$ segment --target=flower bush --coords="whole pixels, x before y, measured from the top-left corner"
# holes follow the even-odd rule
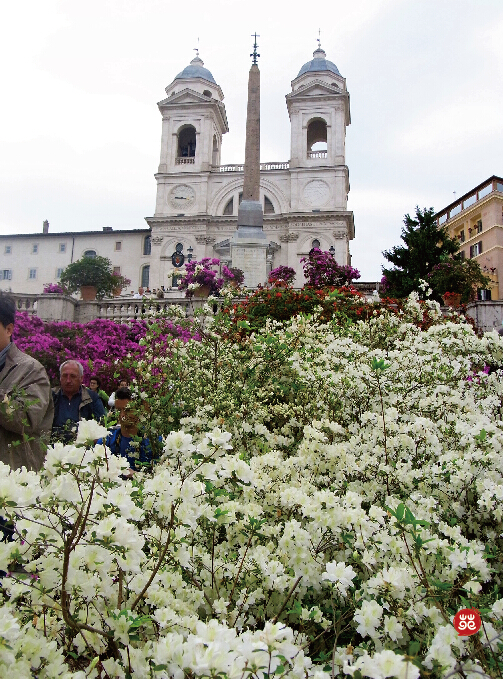
[[[237,285],[241,285],[244,281],[244,272],[240,269],[236,267],[228,267],[224,264],[222,267],[222,277],[225,283],[232,282]]]
[[[48,284],[44,285],[43,292],[45,294],[68,294],[66,289],[61,285],[53,283]]]
[[[270,272],[268,281],[270,283],[280,281],[291,284],[295,278],[296,274],[295,270],[291,267],[285,266],[281,266],[277,267]]]
[[[142,343],[152,321],[142,320],[122,324],[109,320],[100,319],[84,324],[69,322],[45,322],[35,316],[22,312],[17,312],[13,337],[18,347],[41,362],[46,369],[53,386],[59,385],[59,367],[65,360],[74,359],[78,360],[84,365],[84,381],[85,385],[92,374],[99,376],[103,389],[109,393],[117,387],[118,377],[123,376],[130,380],[136,375],[127,357],[143,354],[145,349]],[[179,336],[183,342],[194,335],[189,324],[182,328],[174,319],[161,319],[155,321],[157,336],[151,341],[160,342],[164,345],[170,335]]]
[[[194,291],[204,286],[209,288],[209,294],[218,294],[223,285],[223,278],[217,278],[217,272],[212,267],[220,265],[220,260],[216,258],[210,258],[206,257],[199,261],[193,259],[185,265],[185,272],[178,285],[178,290],[186,290],[186,296],[192,296]]]
[[[301,314],[284,322],[269,319],[264,328],[235,340],[231,312],[214,317],[208,306],[195,319],[199,340],[154,342],[160,329],[153,323],[144,337],[145,352],[136,362],[138,398],[143,401],[150,438],[162,432],[162,448],[156,465],[124,480],[127,462],[91,441],[99,431],[82,425],[78,445],[50,447],[42,473],[0,470],[0,514],[15,525],[14,541],[0,543],[1,594],[0,607],[0,667],[8,676],[73,678],[188,677],[326,679],[348,677],[499,677],[503,660],[503,601],[501,597],[503,512],[502,339],[494,332],[478,338],[470,325],[442,318],[437,302],[420,303],[413,294],[396,313],[387,309],[355,322],[324,321],[318,313]],[[451,622],[459,608],[479,609],[484,628],[473,637],[459,637]]]
[[[313,248],[310,252],[308,256],[300,259],[303,264],[304,275],[307,281],[307,285],[317,288],[323,288],[329,286],[340,286],[351,282],[360,278],[360,274],[358,270],[348,265],[338,265],[334,258],[329,252],[324,252],[317,248]]]
[[[461,302],[465,304],[475,298],[477,293],[477,288],[487,289],[491,287],[491,279],[487,276],[483,274],[477,261],[472,259],[466,259],[460,260],[450,259],[435,265],[432,270],[427,276],[427,282],[432,288],[434,297],[438,300],[447,292],[461,294]]]

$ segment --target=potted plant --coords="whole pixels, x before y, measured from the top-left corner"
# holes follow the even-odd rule
[[[131,280],[123,276],[116,272],[112,272],[112,274],[115,278],[117,283],[116,287],[113,290],[113,295],[116,297],[120,296],[123,289],[131,284]]]
[[[278,287],[287,287],[292,284],[295,278],[296,274],[295,270],[291,267],[282,265],[272,270],[269,275],[268,282]]]
[[[216,258],[204,258],[200,261],[194,260],[186,263],[185,272],[178,285],[178,290],[186,290],[186,297],[207,297],[211,294],[218,294],[223,285],[223,278],[217,278],[217,272],[212,267],[220,265],[220,260]]]
[[[43,290],[43,294],[67,294],[67,290],[62,286],[59,284],[55,283],[51,283],[49,284],[45,284]]]
[[[445,261],[436,264],[427,276],[427,281],[433,292],[433,297],[439,302],[441,298],[447,306],[457,306],[468,302],[476,297],[477,289],[489,289],[492,283],[491,279],[483,273],[478,262],[473,259],[458,259],[450,258]],[[447,294],[452,297],[450,303],[446,302],[444,298]],[[460,301],[456,304],[456,299],[451,295],[459,295]]]
[[[120,276],[114,275],[112,268],[111,261],[107,258],[100,256],[94,257],[84,257],[69,265],[63,272],[61,276],[61,284],[71,293],[81,292],[81,296],[84,301],[89,301],[96,298],[101,299],[106,296],[111,296],[114,290],[125,285],[126,278]]]
[[[221,271],[224,284],[234,288],[239,288],[244,281],[244,272],[240,269],[236,267],[228,267],[224,264]]]

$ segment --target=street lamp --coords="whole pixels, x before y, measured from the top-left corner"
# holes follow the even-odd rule
[[[335,254],[335,249],[333,245],[331,245],[331,247],[329,249],[330,254],[331,254],[333,258]]]

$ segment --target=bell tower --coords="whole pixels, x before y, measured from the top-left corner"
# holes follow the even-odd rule
[[[205,213],[207,208],[206,191],[201,185],[202,175],[210,172],[212,167],[220,164],[222,138],[228,129],[223,93],[210,71],[204,67],[202,59],[197,55],[186,68],[177,75],[171,84],[166,87],[167,98],[157,104],[162,116],[162,129],[160,162],[156,177],[158,185],[156,207],[156,216],[164,216],[191,213]],[[185,180],[182,187],[178,192],[173,185],[174,175]]]

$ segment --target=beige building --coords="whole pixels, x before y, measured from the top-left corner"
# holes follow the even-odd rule
[[[220,165],[223,136],[228,132],[223,90],[197,55],[165,89],[166,97],[158,105],[162,120],[160,161],[156,175],[157,193],[154,216],[145,218],[150,228],[122,231],[49,233],[48,226],[39,234],[0,236],[0,288],[22,293],[41,293],[44,284],[56,282],[64,267],[88,253],[108,257],[117,271],[131,279],[131,288],[146,287],[172,289],[188,258],[217,257],[224,263],[231,263],[231,239],[236,230],[238,210],[243,190],[244,165]],[[291,82],[291,91],[286,95],[291,131],[290,160],[260,163],[260,200],[263,206],[266,243],[266,273],[280,265],[289,265],[297,270],[296,286],[304,284],[300,259],[314,247],[332,251],[339,264],[350,264],[349,242],[354,236],[353,213],[347,210],[349,172],[345,157],[346,126],[350,124],[349,96],[345,79],[319,46]],[[275,123],[263,119],[262,126]]]
[[[460,250],[466,258],[473,258],[477,260],[485,274],[492,278],[493,284],[489,291],[479,291],[479,299],[503,300],[503,178],[496,176],[492,176],[436,214],[437,224],[447,226],[450,236],[458,238],[460,245]]]

